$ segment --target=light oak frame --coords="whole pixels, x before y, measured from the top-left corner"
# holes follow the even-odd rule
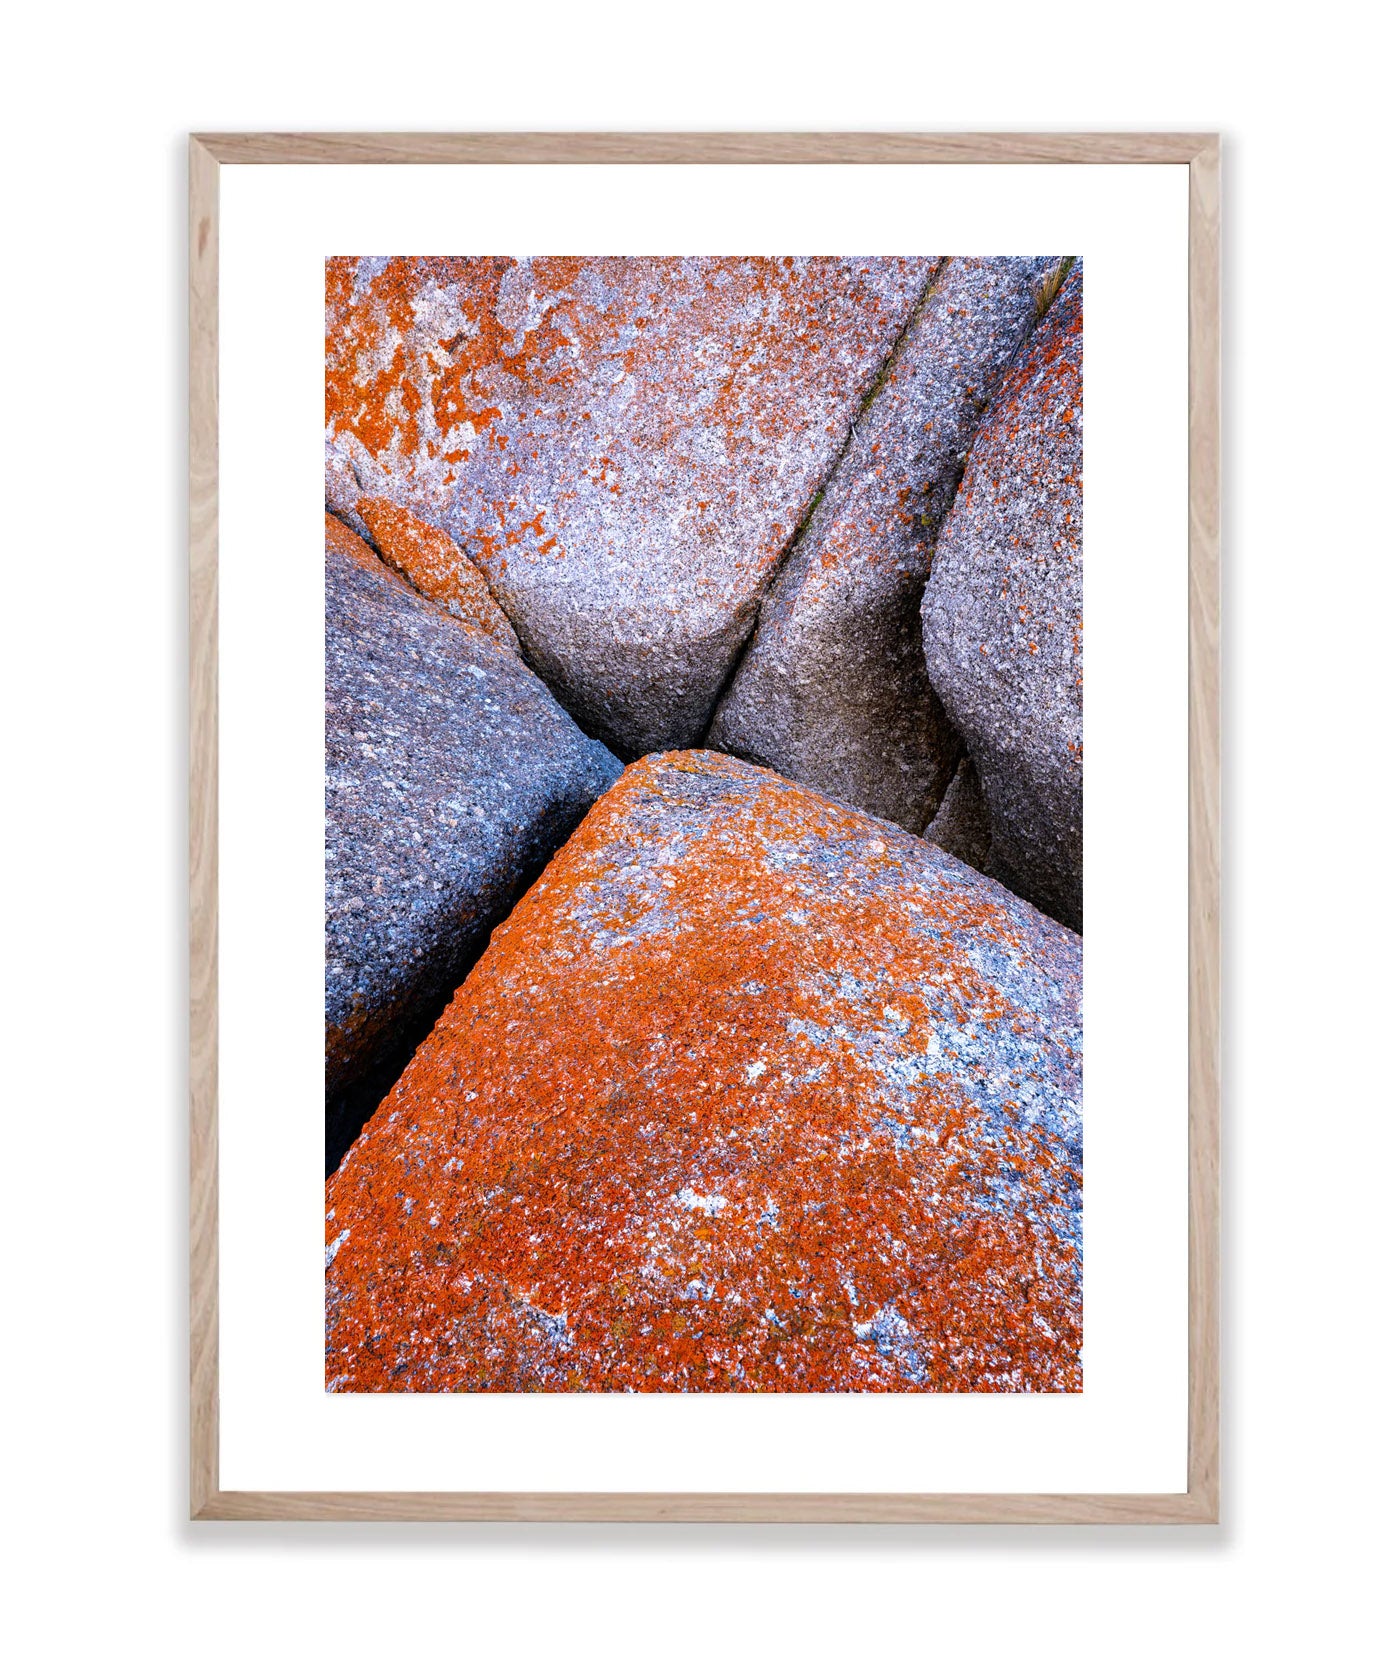
[[[190,1514],[196,1519],[1207,1524],[1219,1521],[1219,748],[1220,284],[1220,146],[1217,134],[196,134],[189,142],[190,332]],[[1174,1494],[256,1492],[220,1488],[218,1447],[217,936],[218,172],[222,164],[1168,164],[1189,166],[1189,1287],[1188,1490]]]

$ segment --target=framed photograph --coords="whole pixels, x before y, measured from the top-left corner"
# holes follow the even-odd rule
[[[227,135],[190,140],[191,942],[191,1512],[196,1518],[1213,1523],[1218,1511],[1218,921],[1219,145],[1214,134]]]

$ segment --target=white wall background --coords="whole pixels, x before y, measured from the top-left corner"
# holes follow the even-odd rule
[[[1380,123],[1392,103],[1370,8],[1344,1],[1307,15],[1196,0],[1142,14],[1114,4],[804,9],[719,0],[702,7],[341,3],[332,9],[245,0],[237,7],[28,8],[7,28],[8,258],[3,271],[5,662],[7,1055],[3,1120],[8,1582],[18,1673],[48,1677],[124,1668],[156,1676],[515,1672],[834,1674],[874,1669],[1074,1676],[1377,1673],[1394,1654],[1384,1558],[1395,1469],[1394,835],[1395,373],[1394,149]],[[190,128],[567,127],[1219,127],[1227,134],[1227,898],[1226,1521],[1216,1532],[237,1529],[184,1522],[183,1169],[183,133]]]

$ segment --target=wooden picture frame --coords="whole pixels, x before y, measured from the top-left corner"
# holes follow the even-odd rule
[[[1212,134],[205,134],[192,136],[189,148],[190,330],[190,1410],[191,1516],[198,1519],[1203,1524],[1219,1520],[1219,136]],[[1189,166],[1189,1414],[1186,1492],[1168,1494],[237,1492],[219,1485],[217,1028],[218,905],[217,774],[218,367],[219,168],[224,164],[1168,164]]]

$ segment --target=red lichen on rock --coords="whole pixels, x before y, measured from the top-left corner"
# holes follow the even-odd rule
[[[1079,1389],[1078,939],[931,846],[747,764],[706,752],[644,759],[602,798],[505,923],[327,1188],[327,1383],[332,1390],[1062,1391]]]
[[[416,590],[457,618],[476,627],[513,652],[519,653],[519,645],[508,619],[494,599],[482,574],[446,534],[383,498],[362,497],[355,506],[382,558],[412,583]]]
[[[381,572],[377,556],[353,531],[349,529],[335,516],[328,512],[324,516],[324,540],[327,553],[334,553],[373,574]],[[394,583],[402,587],[408,587],[402,578],[394,577]]]

